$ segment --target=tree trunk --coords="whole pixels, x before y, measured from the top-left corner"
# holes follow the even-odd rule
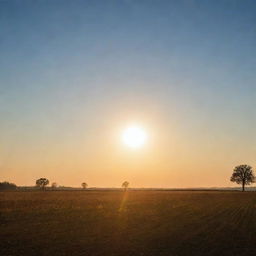
[[[245,187],[245,182],[243,180],[242,186],[242,190],[244,193]]]

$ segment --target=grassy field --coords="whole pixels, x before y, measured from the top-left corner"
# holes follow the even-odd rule
[[[183,255],[256,255],[256,192],[226,192],[200,191],[196,192],[186,191],[130,191],[126,192],[118,191],[55,191],[41,192],[0,192],[0,221],[1,225],[0,234],[0,255],[6,256],[11,255],[42,255],[55,256],[64,255],[73,256],[82,255],[95,256],[99,255],[110,256],[115,255],[126,256],[131,255],[135,256],[148,255],[160,256]]]

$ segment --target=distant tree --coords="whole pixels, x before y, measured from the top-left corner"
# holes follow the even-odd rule
[[[254,182],[255,182],[255,178],[252,167],[248,165],[239,165],[234,168],[233,173],[230,179],[230,181],[235,182],[238,184],[242,184],[242,191],[244,191],[245,187],[245,185],[249,185]]]
[[[126,181],[122,183],[122,188],[124,188],[124,190],[127,190],[129,185],[129,182]]]
[[[49,184],[49,180],[45,178],[41,178],[37,180],[36,181],[36,186],[44,190],[47,185]]]
[[[57,187],[57,183],[55,182],[54,181],[51,185],[52,189],[56,189]]]
[[[17,187],[14,183],[10,183],[5,181],[6,182],[0,182],[0,190],[16,190],[17,188]]]
[[[89,185],[85,182],[84,181],[81,185],[83,189],[86,189],[88,186]]]

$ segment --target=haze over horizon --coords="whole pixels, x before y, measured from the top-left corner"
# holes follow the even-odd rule
[[[0,181],[6,180],[21,185],[34,185],[37,178],[44,177],[61,185],[78,187],[84,180],[91,187],[119,187],[124,180],[128,180],[132,187],[212,187],[235,186],[229,180],[234,167],[239,164],[248,164],[256,168],[255,104],[256,100],[256,29],[256,2],[252,0],[200,1],[193,0],[175,1],[137,1],[133,0],[107,1],[34,1],[30,0],[18,1],[0,1],[0,128]],[[141,126],[147,135],[147,141],[138,149],[129,148],[121,140],[122,131],[134,124]]]

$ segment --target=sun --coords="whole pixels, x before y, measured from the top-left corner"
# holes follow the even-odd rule
[[[147,139],[147,134],[144,130],[143,128],[134,125],[127,128],[123,131],[122,138],[123,142],[128,146],[132,148],[138,148],[144,145]]]

